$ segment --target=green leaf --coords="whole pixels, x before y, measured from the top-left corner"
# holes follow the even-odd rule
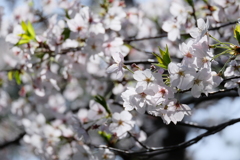
[[[70,36],[71,31],[70,30],[69,28],[64,28],[63,32],[62,33],[63,37],[64,35],[64,40],[68,39]]]
[[[31,23],[29,22],[31,21],[28,21],[27,30],[29,34],[30,34],[32,38],[35,38],[35,32],[33,27]]]
[[[21,38],[16,45],[16,46],[21,45],[27,43],[28,43],[32,40],[34,40],[36,36],[35,33],[34,29],[30,21],[29,20],[27,25],[26,23],[22,21],[21,24],[22,30],[23,28],[24,33],[18,35],[20,38],[21,36]]]
[[[208,4],[208,0],[203,0],[204,3]]]
[[[98,103],[102,105],[110,116],[111,116],[111,112],[109,107],[108,106],[106,101],[105,98],[99,95],[95,95],[97,96],[94,96],[94,100]]]
[[[193,0],[184,0],[191,6],[193,6],[194,5]]]
[[[161,64],[163,64],[163,61],[162,57],[158,54],[153,52],[152,54],[156,57],[158,62]]]
[[[23,39],[19,40],[17,44],[16,45],[16,46],[28,43],[32,40],[29,39]]]
[[[21,84],[21,80],[20,73],[19,71],[15,71],[14,73],[14,77],[16,81],[16,82],[19,86]]]
[[[13,73],[14,72],[10,71],[8,73],[8,79],[11,81],[13,78]]]
[[[22,29],[26,32],[27,32],[27,26],[25,22],[23,21],[22,20],[21,25]]]
[[[71,19],[70,15],[68,14],[68,10],[65,10],[65,15],[67,19]]]
[[[167,70],[168,68],[166,65],[162,64],[154,64],[154,65],[162,68]]]
[[[153,64],[156,66],[166,69],[168,69],[168,65],[171,61],[170,55],[168,49],[167,45],[166,44],[166,49],[164,52],[163,50],[159,48],[159,50],[160,54],[153,53],[153,55],[158,59],[156,60],[160,63],[157,64]]]
[[[15,71],[9,71],[8,74],[8,78],[11,82],[13,79],[14,78],[17,84],[20,85],[21,83],[21,72],[17,70]]]
[[[111,140],[112,136],[111,134],[107,133],[104,131],[98,131],[98,134],[101,136],[108,142]]]
[[[237,24],[234,30],[234,36],[237,40],[240,45],[240,24]]]
[[[159,48],[161,54],[163,59],[164,63],[168,65],[171,61],[169,51],[168,52],[168,47],[166,44],[166,51],[164,51]]]

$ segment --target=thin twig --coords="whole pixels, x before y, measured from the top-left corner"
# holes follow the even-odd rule
[[[151,150],[151,148],[145,145],[136,138],[133,134],[128,131],[128,134],[137,142],[144,148],[148,150]]]
[[[189,122],[178,122],[177,125],[185,126],[193,128],[201,129],[210,130],[211,128],[212,127],[198,125],[197,123]]]
[[[195,27],[197,27],[197,19],[196,15],[195,6],[194,5],[190,5],[193,11],[192,12],[193,18],[194,16],[195,23]]]
[[[140,60],[128,61],[124,61],[125,66],[126,65],[130,65],[134,63],[137,64],[146,64],[157,63],[159,62],[153,59],[149,59],[147,60]]]

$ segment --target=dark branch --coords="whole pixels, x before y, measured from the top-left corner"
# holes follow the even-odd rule
[[[194,5],[190,5],[192,9],[192,14],[195,21],[195,27],[197,27],[197,19],[196,15],[195,6]]]
[[[193,97],[187,98],[180,100],[180,103],[185,104],[189,104],[194,103],[195,105],[200,103],[204,101],[210,100],[223,98],[226,97],[235,97],[239,96],[237,92],[236,93],[237,89],[235,88],[231,89],[227,89],[223,90],[216,91],[218,92],[209,93],[207,97],[205,94],[202,94],[200,98],[195,98]]]
[[[124,41],[125,43],[129,43],[133,41],[140,41],[154,39],[162,38],[167,37],[168,34],[166,33],[164,33],[157,36],[151,37],[147,37],[136,39],[138,38],[129,39],[125,39]],[[217,30],[224,27],[238,23],[236,22],[238,21],[235,21],[231,22],[221,25],[217,27],[213,27],[208,29],[210,31]],[[179,35],[183,36],[190,36],[190,34],[188,33],[183,33]]]
[[[201,129],[210,130],[211,128],[212,127],[198,125],[197,123],[189,122],[178,122],[177,125],[185,126],[193,128]]]
[[[144,148],[148,150],[151,148],[145,145],[136,138],[132,133],[128,132],[129,135],[137,142]]]
[[[153,152],[151,154],[151,151],[144,151],[132,153],[133,156],[133,153],[136,157],[135,153],[136,154],[140,156],[145,155],[150,155],[152,156],[161,154],[177,150],[186,148],[196,143],[202,139],[203,138],[211,135],[221,131],[222,130],[228,126],[232,125],[236,123],[240,122],[240,118],[236,118],[238,119],[233,119],[228,121],[228,122],[223,123],[216,126],[210,127],[208,131],[190,140],[176,145],[165,147],[163,147],[155,148]]]
[[[23,138],[26,133],[24,132],[20,134],[19,134],[16,138],[10,141],[8,141],[2,144],[0,144],[0,149],[6,148],[7,147],[11,145],[14,145],[15,143],[15,145],[19,143],[19,141]]]
[[[126,65],[130,65],[134,63],[137,64],[145,64],[158,63],[158,61],[151,59],[147,59],[149,60],[143,60],[135,61],[137,60],[133,61],[124,61],[125,66]]]
[[[196,143],[202,139],[203,138],[214,134],[221,131],[222,130],[228,126],[230,126],[236,123],[240,122],[240,118],[236,118],[238,119],[233,119],[228,121],[228,122],[223,123],[216,126],[208,127],[208,131],[188,141],[178,144],[170,146],[162,147],[148,147],[148,149],[141,151],[134,152],[130,151],[120,150],[115,148],[107,147],[108,146],[98,147],[99,148],[107,148],[111,150],[119,153],[124,154],[128,156],[140,157],[149,156],[153,156],[178,150],[186,148]]]

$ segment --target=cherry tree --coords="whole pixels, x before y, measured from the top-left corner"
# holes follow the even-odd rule
[[[122,0],[101,0],[92,7],[82,5],[79,0],[41,0],[41,7],[35,5],[34,1],[29,0],[15,8],[12,15],[7,18],[1,18],[1,35],[9,46],[8,51],[2,54],[2,62],[0,74],[0,120],[9,119],[15,123],[15,134],[1,143],[0,148],[4,148],[17,142],[31,149],[36,156],[42,159],[62,160],[73,159],[99,160],[128,159],[149,159],[167,153],[186,148],[198,142],[203,138],[221,131],[228,126],[240,122],[240,117],[212,126],[187,121],[196,107],[198,103],[230,96],[236,97],[240,95],[240,66],[239,62],[240,46],[240,19],[239,4],[236,0],[192,0],[152,1],[129,7]],[[148,143],[152,133],[156,132],[160,123],[164,128],[182,126],[206,130],[195,138],[166,146],[154,146]]]

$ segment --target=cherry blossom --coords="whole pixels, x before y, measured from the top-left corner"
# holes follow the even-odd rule
[[[167,20],[169,21],[165,21],[162,27],[163,30],[167,32],[168,32],[168,39],[172,41],[174,41],[179,38],[180,38],[180,26],[179,22],[175,22],[174,20]]]
[[[190,35],[194,38],[197,40],[195,41],[197,41],[203,37],[208,31],[209,26],[209,22],[208,18],[206,22],[205,23],[204,19],[201,18],[197,20],[197,24],[198,28],[194,28],[190,31]]]
[[[187,85],[194,79],[194,76],[192,76],[196,73],[195,69],[191,68],[186,67],[188,66],[182,66],[184,65],[174,63],[170,63],[169,66],[170,79],[171,85],[179,88],[180,89],[185,90],[190,88],[191,87]]]
[[[123,65],[124,67],[123,60],[124,62],[123,55],[121,53],[117,52],[118,53],[112,53],[112,56],[114,60],[116,63],[113,64],[107,68],[107,72],[110,73],[115,73],[116,71],[116,79],[122,79],[124,75],[123,72]]]
[[[123,111],[120,113],[114,113],[112,116],[112,120],[114,121],[110,124],[109,129],[111,132],[116,133],[119,138],[125,137],[127,135],[127,131],[129,131],[133,128],[134,124],[134,121],[130,120],[132,119],[132,115],[127,111]]]

